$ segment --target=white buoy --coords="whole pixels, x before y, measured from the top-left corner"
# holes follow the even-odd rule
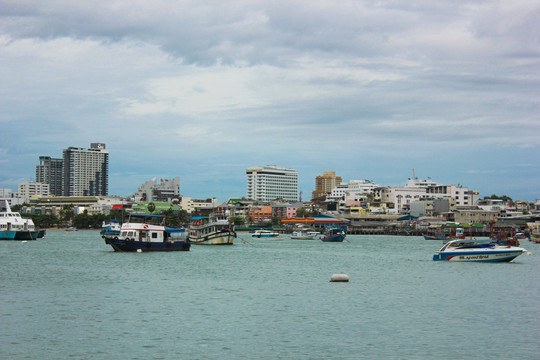
[[[330,282],[349,282],[349,276],[346,274],[333,274],[330,280]]]
[[[142,252],[142,249],[137,249],[137,252],[140,253]]]

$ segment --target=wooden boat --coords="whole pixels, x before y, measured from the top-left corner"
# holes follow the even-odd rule
[[[189,227],[189,243],[197,245],[233,245],[236,234],[232,225],[227,217],[223,215],[212,214],[207,217],[195,217],[191,218],[191,223]]]
[[[346,236],[345,230],[344,229],[336,228],[330,228],[324,233],[322,238],[320,239],[324,242],[343,242]]]

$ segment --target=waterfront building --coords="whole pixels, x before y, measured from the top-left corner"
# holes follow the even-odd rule
[[[294,201],[298,201],[298,174],[296,170],[292,169],[279,167],[274,165],[269,165],[264,167],[255,167],[246,169],[247,179],[247,198],[251,200],[268,201],[279,199]]]
[[[109,154],[103,143],[91,143],[90,149],[71,147],[63,150],[63,192],[64,196],[104,196],[108,195],[108,174]]]
[[[178,176],[173,179],[165,179],[161,178],[159,183],[157,182],[157,178],[144,182],[134,195],[135,201],[148,201],[171,202],[175,199],[180,199],[180,181]]]
[[[50,194],[49,188],[49,184],[45,184],[38,182],[25,182],[27,183],[22,183],[18,185],[18,197],[23,198],[25,202],[28,202],[31,196],[37,195],[40,196],[49,196]]]
[[[273,217],[272,206],[268,205],[265,205],[261,206],[257,206],[252,208],[251,211],[250,216],[253,221],[253,222],[258,223],[271,220]]]
[[[444,185],[428,186],[426,191],[427,196],[438,198],[453,198],[457,206],[462,206],[477,205],[479,198],[479,192],[470,190],[459,185],[455,185]]]
[[[62,178],[63,174],[63,159],[56,158],[52,158],[48,156],[39,156],[39,165],[36,166],[36,182],[50,185],[49,186],[49,191],[51,195],[62,196],[63,194],[62,186],[63,186]]]
[[[322,176],[317,176],[315,180],[315,189],[312,193],[312,199],[316,199],[319,198],[324,197],[331,193],[334,188],[343,182],[341,177],[336,175],[335,171],[325,171]]]
[[[291,218],[296,217],[297,210],[303,207],[303,203],[294,203],[290,204],[286,203],[278,203],[280,204],[276,204],[272,205],[272,216],[275,218]]]

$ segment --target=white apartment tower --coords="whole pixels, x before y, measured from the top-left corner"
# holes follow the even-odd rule
[[[298,173],[295,169],[284,168],[273,165],[269,165],[264,167],[255,167],[246,169],[247,179],[247,197],[249,200],[270,201],[277,199],[282,199],[290,201],[298,201]]]
[[[90,149],[70,147],[63,150],[63,190],[64,196],[104,196],[108,195],[108,174],[109,154],[103,143],[91,143]]]

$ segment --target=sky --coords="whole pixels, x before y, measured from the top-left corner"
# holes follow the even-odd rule
[[[481,197],[495,194],[530,201],[540,198],[540,4],[538,0],[463,1],[447,0],[364,1],[358,0],[215,1],[49,0],[0,0],[0,187],[16,190],[19,183],[35,180],[35,168],[41,155],[62,158],[62,150],[70,146],[88,148],[92,142],[105,143],[110,153],[109,195],[131,196],[147,179],[180,177],[180,193],[186,197],[225,199],[246,196],[246,168],[271,164],[298,170],[302,200],[310,200],[317,175],[333,170],[346,181],[368,179],[382,186],[403,186],[412,175],[444,184],[459,184],[480,192]]]

